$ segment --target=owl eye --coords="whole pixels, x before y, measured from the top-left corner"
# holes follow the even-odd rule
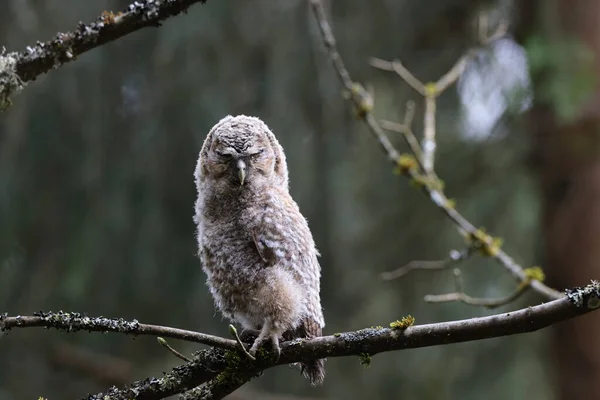
[[[232,154],[228,153],[225,153],[220,151],[216,151],[217,155],[222,158],[226,160],[228,160],[232,158]]]
[[[250,155],[251,158],[255,159],[259,157],[264,153],[264,149],[262,149],[257,152]]]

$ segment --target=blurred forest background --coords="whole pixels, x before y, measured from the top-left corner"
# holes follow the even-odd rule
[[[146,29],[82,55],[78,60],[43,76],[14,98],[14,105],[0,116],[0,310],[13,315],[60,309],[130,319],[228,336],[227,324],[214,312],[197,256],[192,218],[195,195],[193,172],[200,147],[209,128],[225,115],[243,113],[262,117],[287,149],[292,191],[311,226],[323,259],[322,295],[328,334],[384,324],[410,313],[423,323],[486,315],[493,311],[459,304],[427,305],[422,296],[454,290],[451,270],[435,274],[419,271],[397,281],[383,281],[379,274],[418,259],[441,259],[465,245],[452,224],[403,178],[396,177],[374,141],[346,103],[305,0],[212,0],[168,21],[159,29]],[[401,121],[406,99],[418,100],[416,132],[421,132],[422,103],[418,95],[395,75],[370,68],[368,58],[398,59],[422,81],[437,80],[477,39],[477,14],[486,9],[492,26],[500,18],[510,20],[509,35],[478,52],[457,87],[444,94],[438,104],[438,171],[456,205],[472,222],[503,238],[505,249],[524,266],[542,264],[550,284],[560,290],[600,277],[600,192],[598,54],[600,50],[600,3],[592,0],[496,1],[342,0],[326,2],[341,53],[354,79],[373,85],[376,117]],[[276,367],[232,395],[230,399],[545,399],[600,398],[600,322],[596,313],[535,334],[376,355],[366,370],[356,358],[329,359],[325,386],[313,390],[294,369]],[[149,337],[63,333],[28,328],[0,338],[0,399],[74,398],[169,370],[180,362]],[[13,51],[74,28],[78,21],[92,21],[103,11],[124,9],[127,0],[5,0],[0,3],[0,44]],[[495,262],[477,256],[461,265],[468,294],[496,298],[514,291],[515,280]],[[500,309],[511,310],[542,301],[534,293]],[[187,354],[200,346],[172,340],[171,344]],[[393,142],[404,149],[400,135],[391,135]]]

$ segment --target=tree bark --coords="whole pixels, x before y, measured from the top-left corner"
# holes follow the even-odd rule
[[[566,121],[558,116],[555,109],[541,94],[557,75],[537,70],[533,72],[536,103],[529,116],[533,162],[538,177],[542,199],[541,232],[543,243],[543,258],[549,286],[561,288],[584,283],[587,279],[600,277],[600,87],[593,81],[589,96],[578,110],[574,117]],[[550,344],[555,378],[557,399],[600,398],[600,319],[592,315],[559,324],[551,329]],[[525,43],[532,34],[539,35],[558,51],[560,42],[571,39],[583,44],[595,56],[593,71],[597,77],[600,54],[600,2],[593,0],[559,0],[552,2],[538,1],[521,3],[522,28],[519,32],[520,40]],[[578,59],[564,59],[566,65],[577,65]],[[565,74],[577,73],[577,67]],[[571,57],[565,54],[560,57]]]

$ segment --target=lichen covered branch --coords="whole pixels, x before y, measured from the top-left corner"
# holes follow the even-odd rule
[[[236,341],[202,333],[175,328],[140,323],[136,320],[129,321],[122,319],[117,319],[101,317],[89,317],[84,314],[73,312],[46,312],[40,311],[31,316],[16,316],[12,317],[5,314],[0,314],[0,332],[8,331],[14,328],[21,328],[36,327],[53,328],[67,332],[87,331],[92,332],[111,332],[128,334],[136,336],[141,335],[160,336],[188,341],[225,349],[233,349],[238,347]]]
[[[123,11],[115,13],[105,11],[95,21],[88,24],[80,23],[75,30],[64,33],[58,33],[54,39],[46,42],[38,42],[22,51],[7,53],[0,53],[0,111],[6,108],[10,103],[10,96],[16,94],[27,82],[35,80],[38,76],[73,60],[78,56],[90,50],[146,27],[158,27],[165,20],[171,17],[187,11],[190,6],[196,3],[204,3],[208,0],[139,0],[132,3]]]
[[[176,367],[170,372],[159,378],[150,377],[133,383],[124,388],[111,387],[105,392],[89,395],[84,399],[89,400],[128,400],[132,399],[155,400],[162,399],[185,391],[208,382],[218,376],[220,371],[224,370],[231,362],[228,355],[233,354],[222,349],[213,348],[209,350],[202,350],[196,353],[192,361],[188,363]]]

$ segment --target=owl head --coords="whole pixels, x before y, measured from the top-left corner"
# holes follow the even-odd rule
[[[200,183],[207,180],[223,189],[231,189],[258,188],[266,185],[270,186],[275,185],[288,189],[288,174],[284,152],[274,135],[264,122],[258,118],[242,115],[238,116],[228,116],[220,120],[209,132],[202,147],[196,171],[196,178]]]

